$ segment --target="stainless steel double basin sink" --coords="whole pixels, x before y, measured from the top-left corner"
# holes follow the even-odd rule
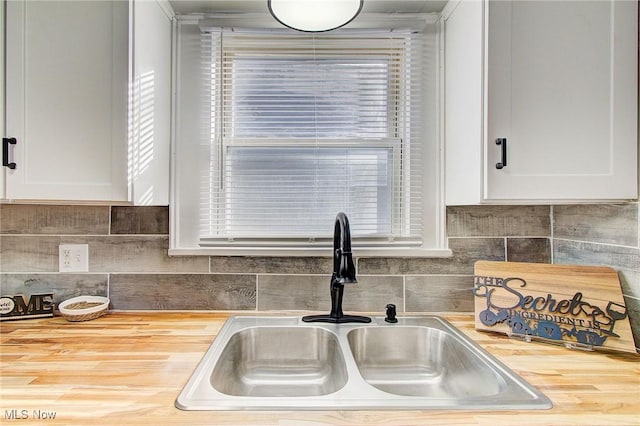
[[[177,399],[176,406],[184,410],[261,410],[434,409],[544,409],[552,407],[550,400],[443,319],[435,316],[399,317],[396,324],[386,323],[382,317],[373,317],[371,324],[347,324],[305,323],[298,317],[230,317],[212,344]]]

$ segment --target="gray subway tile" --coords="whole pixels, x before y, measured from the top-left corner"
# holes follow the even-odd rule
[[[111,234],[169,234],[169,216],[168,207],[164,206],[113,206],[111,209]]]
[[[59,269],[58,256],[59,251],[60,237],[54,236],[22,236],[4,235],[0,237],[0,271],[5,272],[57,272]]]
[[[473,285],[473,275],[458,276],[452,275],[431,275],[427,276],[405,276],[406,290],[406,312],[474,312],[474,303],[472,291]]]
[[[186,272],[203,273],[209,271],[208,258],[204,256],[168,256],[168,250],[169,240],[167,236],[112,236],[108,237],[95,237],[87,239],[89,246],[89,272]]]
[[[55,305],[69,298],[83,295],[102,296],[107,296],[107,286],[108,274],[3,274],[0,274],[0,288],[2,295],[11,295],[22,294],[27,295],[53,292]]]
[[[479,237],[502,236],[530,236],[543,237],[550,236],[550,206],[448,206],[447,211],[447,236],[452,237]]]
[[[505,260],[504,238],[449,238],[449,246],[453,252],[453,256],[446,258],[404,258],[400,257],[374,258],[358,258],[358,271],[362,274],[378,274],[391,275],[422,274],[426,275],[437,274],[473,274],[474,261],[481,260],[495,260],[500,261]]]
[[[258,275],[258,310],[315,310],[326,309],[330,306],[329,289],[329,276],[289,275]]]
[[[0,204],[0,234],[43,234],[54,235],[81,234],[104,235],[108,233],[109,227],[109,206],[78,206],[56,205],[16,204]]]
[[[507,238],[507,260],[514,262],[551,263],[551,257],[550,242],[548,238]]]
[[[563,264],[594,265],[609,266],[615,269],[621,270],[636,271],[640,270],[640,249],[620,246],[592,243],[568,240],[554,239],[554,263]]]
[[[258,275],[258,310],[300,310],[323,311],[329,312],[331,307],[330,294],[330,275],[323,276],[311,275]],[[358,275],[358,284],[346,284],[344,290],[343,311],[369,311],[383,314],[386,304],[393,303],[398,306],[398,310],[402,311],[403,301],[403,282],[402,277],[382,276],[368,276]]]
[[[290,275],[258,275],[258,310],[318,310],[329,309],[330,305],[329,288],[329,282],[330,276]]]
[[[211,272],[222,273],[255,273],[296,274],[330,274],[333,266],[332,257],[248,257],[234,256],[226,257],[220,256],[210,257],[210,267]]]
[[[256,279],[254,275],[194,274],[110,274],[109,296],[114,309],[135,310],[256,310]]]
[[[638,203],[628,204],[569,205],[553,206],[553,226],[554,238],[569,239],[601,243],[622,245],[638,247]]]

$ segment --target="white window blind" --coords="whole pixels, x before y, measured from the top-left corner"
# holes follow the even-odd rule
[[[364,240],[368,244],[421,244],[423,217],[422,201],[423,181],[424,87],[424,45],[420,34],[386,32],[327,35],[257,33],[218,30],[202,33],[201,56],[205,94],[201,114],[208,127],[210,148],[209,169],[201,188],[200,219],[200,245],[256,245],[301,244],[330,240],[336,213],[343,210],[349,216],[354,244]]]

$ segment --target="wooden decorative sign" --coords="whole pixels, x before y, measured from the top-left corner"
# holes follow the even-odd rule
[[[28,302],[24,295],[4,296],[0,297],[0,321],[49,317],[53,317],[54,299],[53,293],[45,294],[34,294],[29,297]]]
[[[605,267],[507,262],[479,261],[475,263],[474,280],[475,325],[478,330],[494,331],[525,338],[590,349],[606,349],[636,353],[633,337],[617,273],[614,269]]]

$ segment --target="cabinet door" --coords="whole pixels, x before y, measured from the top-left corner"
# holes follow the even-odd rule
[[[6,170],[6,199],[103,200],[127,200],[127,107],[128,73],[128,3],[119,1],[61,2],[8,1],[6,5],[6,135],[18,139],[11,151],[12,160],[18,165],[14,170]]]
[[[487,52],[488,123],[485,144],[485,167],[484,198],[490,200],[558,200],[629,199],[637,196],[637,4],[631,1],[489,1]],[[494,143],[497,138],[507,138],[507,166],[499,170],[495,164],[501,161],[502,148]]]

